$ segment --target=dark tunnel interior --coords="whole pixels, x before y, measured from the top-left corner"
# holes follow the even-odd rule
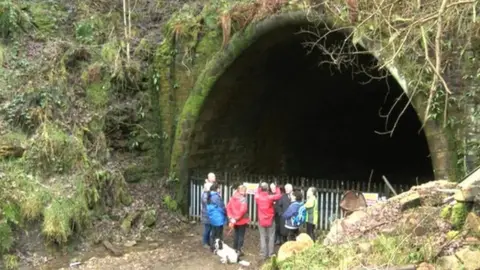
[[[426,139],[414,108],[409,104],[396,125],[392,136],[383,133],[391,129],[408,100],[400,86],[392,76],[383,76],[379,71],[372,68],[377,62],[373,56],[365,54],[352,55],[355,65],[344,66],[340,71],[330,64],[319,64],[328,57],[316,48],[309,54],[304,42],[312,39],[312,35],[300,34],[299,30],[309,27],[304,25],[290,25],[276,30],[258,40],[238,57],[217,81],[207,98],[198,121],[190,155],[190,168],[256,174],[300,176],[320,179],[361,181],[368,180],[373,169],[373,181],[380,181],[383,174],[393,183],[411,185],[433,179],[433,170]],[[326,39],[327,45],[345,41],[344,33],[331,33]],[[398,98],[401,98],[390,114],[388,122],[384,117]]]

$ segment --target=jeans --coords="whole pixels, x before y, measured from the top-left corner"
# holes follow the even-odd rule
[[[275,224],[273,221],[273,224],[269,227],[265,227],[259,226],[260,238],[260,242],[261,250],[260,252],[261,256],[266,257],[270,257],[274,255],[274,251],[275,231]]]
[[[306,229],[307,233],[315,243],[316,240],[315,231],[315,225],[312,223],[307,222],[306,225]]]
[[[245,225],[235,225],[234,228],[234,238],[233,249],[237,250],[241,250],[243,246],[244,242],[244,238],[247,226],[247,224],[243,224]]]
[[[211,225],[209,224],[204,224],[204,228],[202,242],[203,245],[209,245],[210,241],[211,227]]]
[[[210,241],[210,245],[212,252],[215,248],[215,240],[218,239],[222,240],[223,242],[223,226],[213,226],[212,224],[211,228]]]

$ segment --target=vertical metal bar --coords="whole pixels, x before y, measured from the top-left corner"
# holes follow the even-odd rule
[[[319,226],[321,230],[324,230],[323,219],[324,221],[323,215],[324,212],[323,209],[324,202],[323,204],[324,194],[324,188],[323,190],[324,185],[324,181],[323,179],[318,183],[320,183],[319,194],[319,205],[318,203],[319,210],[318,208],[319,214],[318,213],[319,219]]]

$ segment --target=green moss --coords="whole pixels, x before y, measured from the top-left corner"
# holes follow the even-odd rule
[[[18,256],[9,254],[5,254],[7,255],[3,255],[3,262],[5,269],[10,270],[20,269],[19,268],[19,260]]]
[[[466,203],[461,202],[457,202],[452,208],[452,211],[450,219],[452,226],[455,230],[460,230],[463,226],[464,224],[469,211],[468,206]]]
[[[460,233],[461,232],[457,231],[453,230],[455,231],[449,231],[446,236],[448,238],[446,239],[450,241],[457,237]]]
[[[149,227],[155,225],[157,218],[157,214],[155,210],[156,209],[152,209],[144,212],[143,217],[143,222],[144,226]]]
[[[39,32],[43,34],[51,34],[58,30],[59,27],[64,21],[68,15],[68,14],[64,8],[54,2],[37,2],[30,5],[29,10],[32,16],[33,22],[37,27]]]
[[[86,90],[87,96],[87,100],[97,108],[104,108],[107,104],[109,100],[109,91],[111,86],[109,81],[106,82],[99,82],[93,83],[88,86]]]
[[[176,201],[169,195],[167,195],[163,197],[163,203],[166,208],[170,211],[174,212],[178,211],[178,205],[177,201]]]
[[[442,209],[440,213],[440,217],[444,219],[450,219],[452,211],[452,207],[450,206],[446,206],[443,208]]]
[[[20,132],[10,131],[2,135],[0,135],[0,141],[2,144],[9,145],[19,146],[24,145],[27,141],[27,137],[24,133]]]

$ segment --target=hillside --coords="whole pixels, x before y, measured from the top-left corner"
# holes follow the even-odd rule
[[[130,213],[164,206],[162,195],[154,190],[150,200],[143,192],[162,177],[159,140],[161,135],[156,117],[159,102],[153,86],[155,50],[162,41],[165,30],[161,27],[171,14],[182,6],[184,2],[150,1],[135,1],[125,13],[122,1],[34,1],[9,0],[0,2],[0,31],[2,38],[0,49],[0,252],[3,256],[6,266],[14,268],[23,251],[38,248],[43,242],[61,247],[80,236],[93,238],[101,236],[84,235],[107,219],[122,219]],[[144,182],[144,190],[131,195],[126,182]],[[175,205],[169,203],[167,195],[167,205],[175,211]],[[27,238],[28,232],[35,235]]]

